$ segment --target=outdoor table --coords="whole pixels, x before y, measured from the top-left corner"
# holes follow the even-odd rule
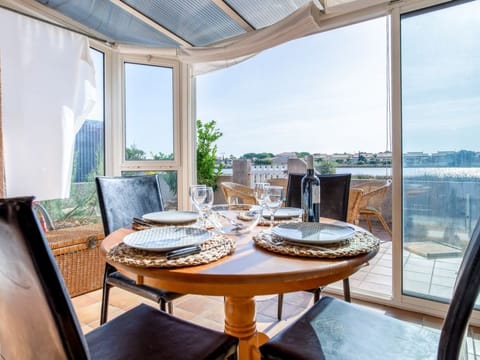
[[[269,339],[265,334],[257,332],[255,316],[255,296],[284,293],[317,288],[349,277],[376,255],[377,248],[365,254],[354,257],[331,259],[310,258],[280,255],[255,246],[251,237],[266,227],[258,226],[252,232],[236,236],[237,246],[234,253],[214,262],[204,265],[176,268],[151,268],[131,266],[109,261],[114,266],[121,271],[142,281],[147,284],[178,293],[219,296],[224,296],[225,332],[239,338],[239,359],[260,359],[258,347]],[[103,256],[114,246],[122,241],[125,236],[134,230],[120,229],[105,237],[101,249]],[[321,222],[346,225],[344,223],[322,218]],[[364,229],[356,228],[357,232]]]

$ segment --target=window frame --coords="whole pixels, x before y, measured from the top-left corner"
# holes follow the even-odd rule
[[[174,60],[154,58],[150,56],[144,56],[122,55],[120,59],[121,85],[121,133],[116,132],[121,136],[121,149],[116,153],[121,155],[119,162],[119,173],[126,171],[134,171],[151,170],[155,171],[166,170],[175,170],[180,173],[181,162],[180,139],[180,87],[179,62]],[[126,139],[126,97],[125,64],[128,63],[142,65],[163,67],[172,69],[172,74],[173,122],[173,160],[144,160],[134,161],[125,159]]]

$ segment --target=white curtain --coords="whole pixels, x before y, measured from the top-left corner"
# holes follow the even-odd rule
[[[4,156],[6,187],[6,196],[17,196],[34,195],[39,200],[69,197],[75,135],[82,125],[86,116],[95,103],[95,80],[93,63],[90,57],[88,38],[0,8],[0,61],[2,68],[2,84]]]
[[[317,6],[309,2],[282,20],[268,27],[258,30],[246,33],[231,39],[229,39],[207,47],[180,48],[177,54],[181,61],[191,65],[193,76],[208,72],[216,69],[230,66],[240,62],[250,57],[259,52],[294,39],[299,38],[319,31],[319,19],[320,11]]]
[[[282,20],[268,27],[245,33],[234,38],[219,42],[216,44],[205,47],[182,47],[178,49],[177,56],[183,62],[190,65],[194,76],[234,65],[249,58],[262,51],[298,38],[329,30],[334,28],[386,14],[389,10],[389,0],[364,0],[360,1],[344,0],[331,0],[332,8],[327,7],[327,13],[323,13],[314,2],[309,2]],[[327,0],[327,5],[331,3]]]

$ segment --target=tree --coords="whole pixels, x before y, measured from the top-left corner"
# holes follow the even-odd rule
[[[125,154],[126,160],[144,160],[146,159],[146,155],[145,151],[142,150],[137,148],[135,144],[132,144],[131,147],[126,147],[126,152]]]
[[[213,144],[224,134],[216,127],[216,121],[214,120],[204,123],[200,120],[197,120],[197,182],[200,184],[204,184],[212,187],[215,191],[217,187],[217,180],[223,169],[223,164],[217,165],[216,161],[217,149],[217,145]]]
[[[318,169],[320,173],[320,174],[324,175],[329,174],[335,174],[336,172],[336,163],[332,161],[328,160],[324,160],[326,161],[321,161],[319,166]]]

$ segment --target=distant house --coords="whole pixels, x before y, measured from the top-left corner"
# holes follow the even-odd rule
[[[279,165],[287,164],[288,163],[288,159],[293,158],[297,158],[296,153],[294,152],[285,152],[283,153],[278,154],[273,158],[272,159],[272,164]]]

